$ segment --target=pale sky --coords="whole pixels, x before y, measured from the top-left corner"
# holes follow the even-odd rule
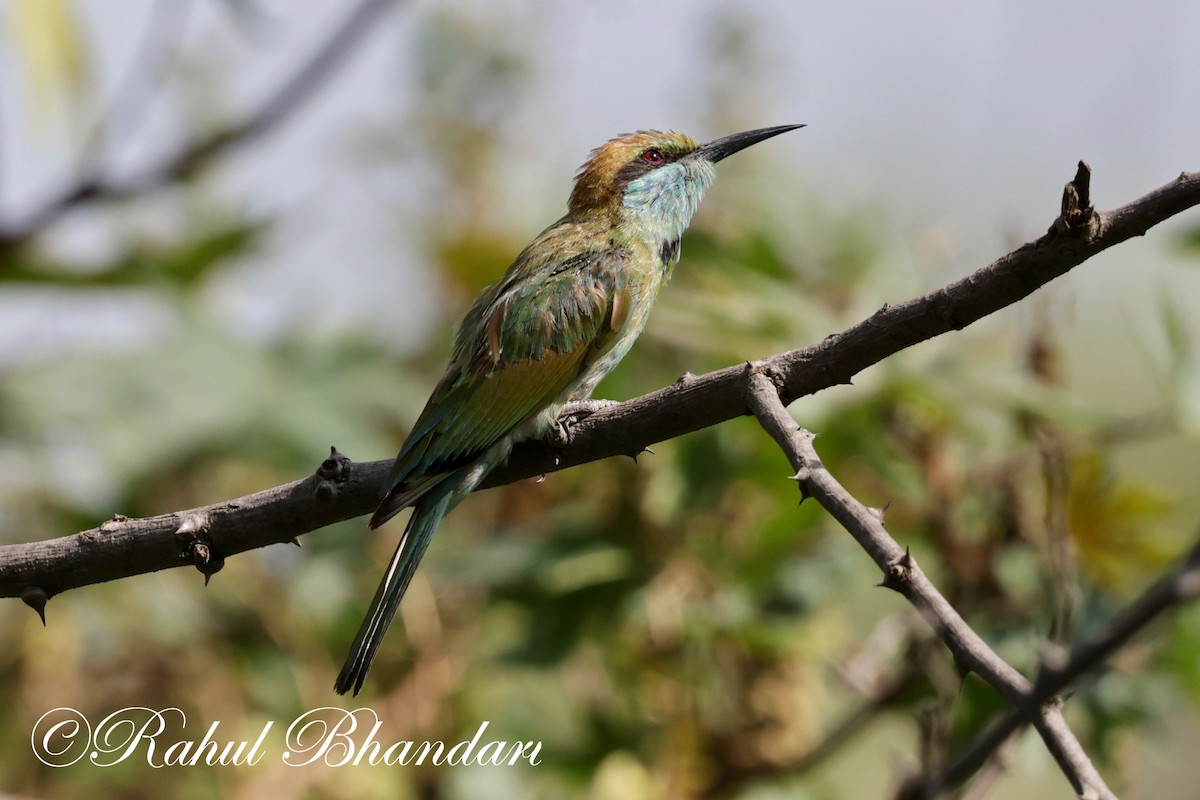
[[[770,150],[780,169],[765,176],[803,176],[802,192],[822,192],[834,206],[882,205],[912,237],[936,226],[955,247],[942,280],[964,274],[1045,229],[1079,157],[1094,167],[1094,198],[1101,209],[1123,203],[1200,164],[1200,46],[1200,4],[1184,2],[924,2],[915,4],[756,2],[526,2],[425,0],[398,4],[315,100],[277,135],[224,163],[211,187],[222,200],[280,218],[269,249],[212,290],[216,309],[249,336],[270,336],[299,325],[338,330],[369,323],[384,338],[419,336],[437,321],[419,300],[428,285],[419,250],[404,248],[403,219],[394,218],[430,178],[417,164],[374,172],[355,153],[364,130],[385,130],[412,96],[411,53],[428,14],[446,7],[497,25],[503,44],[524,58],[529,87],[513,107],[501,109],[501,136],[512,172],[494,206],[519,240],[532,235],[562,210],[574,170],[591,148],[620,131],[651,127],[680,129],[702,140],[731,132],[711,129],[712,119],[735,116],[748,127],[798,121],[810,127]],[[217,60],[226,75],[215,104],[236,110],[262,96],[343,13],[342,4],[299,0],[240,4],[197,2],[187,22],[184,52],[192,62]],[[24,208],[69,176],[68,147],[33,120],[7,35],[0,70],[0,209]],[[127,336],[129,297],[104,305],[12,295],[0,298],[0,349],[36,326],[56,351],[45,318],[61,318],[61,347],[79,339],[75,330],[92,320],[116,337]],[[152,4],[144,0],[76,1],[92,61],[107,86],[128,70]],[[160,101],[122,151],[125,162],[137,163],[179,135],[177,109]],[[715,55],[712,31],[716,20],[736,21],[750,43],[757,69],[745,82]],[[58,247],[86,257],[105,252],[105,230],[81,213],[59,228]],[[1098,304],[1131,301],[1118,266],[1098,264],[1086,288]],[[1115,261],[1162,259],[1168,237],[1155,233],[1148,241],[1124,246]],[[707,108],[708,87],[723,81],[736,108]],[[230,7],[259,8],[249,34],[230,22]],[[1142,273],[1133,292],[1150,300],[1161,290]],[[1167,259],[1168,280],[1200,287]]]

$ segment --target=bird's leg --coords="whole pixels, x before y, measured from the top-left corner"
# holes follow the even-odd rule
[[[619,404],[619,401],[599,399],[589,399],[568,402],[560,413],[560,420],[569,420],[567,424],[573,424],[599,411]]]
[[[585,418],[601,410],[618,404],[619,401],[594,399],[589,399],[568,402],[561,411],[555,423],[556,445],[565,446],[569,441],[569,429]]]

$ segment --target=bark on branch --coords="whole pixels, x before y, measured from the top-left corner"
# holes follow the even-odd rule
[[[1044,702],[1036,702],[1034,684],[1001,658],[967,623],[924,574],[914,558],[888,534],[882,522],[883,510],[866,508],[835,480],[824,466],[812,444],[813,434],[802,430],[786,410],[774,382],[762,372],[750,368],[746,383],[748,403],[765,430],[776,440],[790,460],[803,497],[812,497],[840,523],[873,559],[884,574],[883,585],[902,594],[921,613],[950,650],[961,673],[975,672],[1016,708],[1027,714],[1079,797],[1116,800],[1062,716],[1061,705],[1049,695]],[[935,796],[920,786],[913,797]]]
[[[356,464],[335,451],[312,476],[258,493],[208,506],[137,520],[118,515],[96,528],[47,541],[0,546],[0,597],[47,598],[71,588],[189,564],[210,575],[228,556],[274,543],[295,541],[299,535],[372,511],[391,460]],[[1064,195],[1064,211],[1044,236],[1017,249],[963,279],[924,296],[880,309],[868,319],[815,345],[756,361],[754,371],[770,376],[783,403],[849,380],[862,370],[911,345],[967,325],[1022,298],[1101,251],[1139,234],[1200,202],[1200,173],[1184,173],[1172,182],[1112,212],[1096,212],[1087,204],[1089,172],[1084,164]],[[598,411],[570,428],[565,445],[531,441],[516,447],[507,464],[488,477],[485,489],[611,456],[636,454],[653,444],[747,414],[744,364],[698,376],[687,375],[659,391]]]

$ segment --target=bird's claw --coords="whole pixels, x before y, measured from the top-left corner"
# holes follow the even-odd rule
[[[565,405],[559,415],[560,420],[569,419],[568,424],[573,424],[599,411],[620,404],[617,400],[589,399],[569,402]]]
[[[564,446],[570,442],[570,428],[589,416],[604,409],[618,404],[618,401],[590,399],[570,402],[564,406],[555,423],[555,441],[560,446]]]
[[[619,404],[618,401],[597,399],[588,399],[590,400],[573,401],[566,404],[559,415],[559,423],[569,428],[593,414],[605,409]]]

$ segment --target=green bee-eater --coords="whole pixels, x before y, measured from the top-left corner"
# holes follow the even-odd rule
[[[368,524],[373,530],[410,505],[413,512],[335,684],[336,692],[359,691],[388,627],[432,537],[445,514],[471,492],[492,469],[504,462],[515,442],[550,435],[567,403],[584,400],[624,356],[644,328],[650,309],[679,256],[680,239],[715,175],[714,163],[753,144],[801,126],[785,125],[733,134],[702,145],[679,133],[650,131],[621,136],[596,149],[578,173],[565,216],[546,229],[520,253],[503,277],[480,294],[458,329],[450,362],[403,446],[386,481],[386,493]]]

